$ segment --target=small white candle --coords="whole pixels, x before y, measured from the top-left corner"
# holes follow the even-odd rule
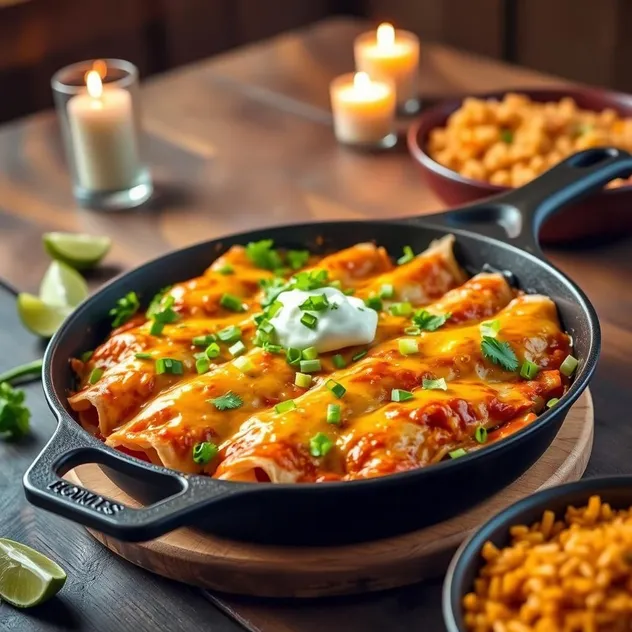
[[[133,108],[131,94],[126,90],[112,86],[103,86],[99,72],[92,70],[86,74],[87,93],[73,96],[67,104],[70,133],[78,182],[83,189],[99,191],[114,191],[126,189],[133,185],[139,171],[139,153],[135,134]]]
[[[330,92],[336,138],[342,143],[364,145],[381,145],[390,138],[395,139],[393,134],[396,103],[395,92],[392,83],[385,81],[375,82],[364,72],[354,74],[350,73],[337,78],[331,83]]]
[[[367,32],[357,37],[354,44],[354,50],[356,70],[368,73],[374,80],[381,80],[390,79],[395,83],[398,105],[403,106],[409,101],[417,99],[417,88],[419,57],[419,38],[411,32],[400,30],[395,30],[391,24],[385,23],[379,26],[376,32]]]

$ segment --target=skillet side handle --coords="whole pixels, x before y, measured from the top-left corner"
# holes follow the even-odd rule
[[[143,541],[152,539],[187,523],[194,516],[221,499],[239,491],[240,485],[224,483],[208,477],[183,475],[117,454],[115,450],[95,445],[69,426],[67,422],[60,421],[55,433],[24,475],[23,483],[27,499],[33,504],[85,526],[121,540],[130,541]],[[74,484],[61,477],[73,467],[88,463],[98,463],[157,487],[169,494],[167,498],[143,508],[133,508]]]
[[[540,256],[538,233],[545,220],[560,210],[592,193],[600,190],[605,184],[618,177],[626,177],[632,174],[632,156],[626,151],[614,148],[593,148],[574,154],[524,186],[482,202],[444,213],[424,217],[430,221],[436,220],[440,223],[451,227],[467,229],[509,242],[527,251]]]

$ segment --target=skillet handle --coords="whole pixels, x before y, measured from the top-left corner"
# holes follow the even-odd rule
[[[209,477],[197,476],[185,476],[120,454],[88,437],[79,428],[73,429],[67,421],[60,420],[55,433],[24,475],[23,483],[27,499],[33,504],[118,539],[128,541],[142,541],[152,539],[187,523],[214,503],[243,490],[244,486],[233,483],[228,484]],[[133,508],[74,484],[62,478],[65,473],[76,466],[88,463],[98,463],[151,485],[170,495],[158,502],[143,508]]]
[[[538,233],[545,220],[561,209],[591,193],[599,190],[610,181],[618,177],[626,177],[632,174],[632,156],[626,151],[614,148],[593,148],[574,154],[524,186],[472,205],[443,213],[423,217],[431,222],[437,222],[448,227],[461,228],[506,241],[534,254],[540,255]]]

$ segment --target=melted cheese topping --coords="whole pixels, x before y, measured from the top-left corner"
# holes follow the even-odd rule
[[[455,449],[481,449],[474,436],[480,426],[488,430],[488,441],[501,440],[532,422],[551,398],[562,396],[569,384],[558,369],[570,350],[570,339],[560,328],[554,303],[545,296],[519,296],[499,274],[479,274],[468,281],[452,254],[453,237],[447,236],[404,265],[395,266],[382,248],[363,243],[321,258],[311,256],[305,269],[326,270],[329,281],[355,293],[353,298],[330,286],[308,292],[288,291],[276,298],[285,306],[271,318],[280,344],[303,349],[312,345],[319,350],[320,370],[313,372],[308,387],[295,384],[300,365],[289,363],[283,350],[257,345],[255,315],[262,312],[265,295],[260,286],[276,282],[274,274],[253,264],[242,247],[232,247],[200,277],[178,284],[169,290],[178,319],[165,325],[161,335],[151,335],[151,322],[141,314],[113,332],[86,362],[72,360],[80,388],[68,399],[83,426],[117,449],[184,472],[201,473],[229,480],[288,482],[349,480],[382,475],[433,464]],[[481,348],[480,322],[492,318],[500,324],[498,339],[510,345],[519,362],[535,362],[541,371],[530,381],[493,363]],[[204,348],[193,343],[195,337],[217,333],[228,326],[238,327],[243,347],[235,358],[228,343],[219,342],[220,353],[209,360],[208,370],[198,374],[197,362]],[[447,322],[436,330],[411,331],[411,317],[393,316],[388,304],[405,301],[436,315],[451,313]],[[393,299],[384,300],[383,310],[358,311],[363,299],[376,295],[385,284],[393,286]],[[206,464],[193,460],[193,447],[203,441],[215,443],[219,453]],[[299,310],[306,297],[325,294],[328,303],[340,304],[338,310]],[[181,363],[181,373],[157,373],[157,358],[170,358]],[[246,310],[232,313],[221,300],[226,292],[240,299]],[[401,338],[414,339],[418,353],[403,355],[399,348]],[[424,380],[446,379],[447,390],[425,390]],[[340,422],[327,423],[327,410],[331,404],[340,406]],[[237,405],[225,409],[212,403],[229,392]],[[394,388],[409,391],[413,396],[405,401],[391,401]],[[315,330],[300,324],[302,313],[318,317]],[[88,378],[95,367],[104,370],[101,378],[92,385]],[[345,391],[341,398],[331,389],[334,383]]]

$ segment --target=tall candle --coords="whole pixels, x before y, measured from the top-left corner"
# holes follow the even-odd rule
[[[365,73],[350,73],[337,78],[331,83],[330,93],[336,139],[347,144],[383,146],[393,145],[397,138],[393,132],[396,102],[394,89],[392,83],[388,81],[375,82]]]
[[[389,24],[380,24],[376,32],[367,32],[357,37],[354,44],[354,51],[356,67],[358,71],[366,72],[372,79],[379,80],[391,79],[394,83],[397,95],[397,102],[400,107],[405,107],[407,103],[417,99],[417,88],[419,57],[419,39],[411,32],[395,29]]]
[[[76,171],[79,185],[85,189],[99,191],[113,191],[125,189],[131,186],[139,171],[139,153],[135,134],[132,101],[130,93],[114,86],[103,86],[99,72],[92,70],[86,74],[86,93],[73,96],[67,103],[69,127]]]

